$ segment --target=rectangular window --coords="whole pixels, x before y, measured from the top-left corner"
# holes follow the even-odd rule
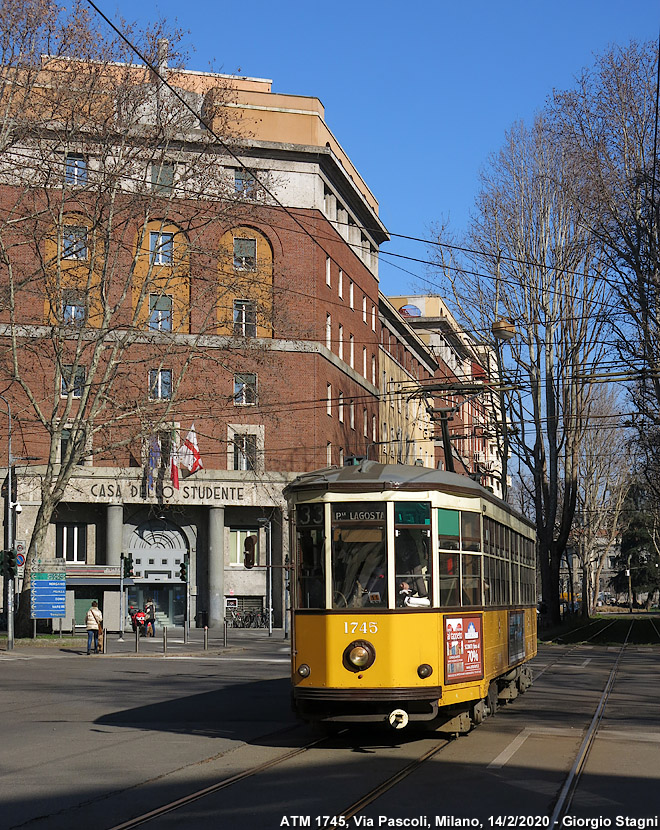
[[[343,299],[343,270],[339,268],[338,283],[338,296]]]
[[[259,536],[259,532],[258,528],[248,529],[237,529],[231,528],[229,532],[229,565],[236,566],[244,567],[245,539],[251,535],[257,539],[254,550],[255,556],[255,566],[259,566],[260,562],[259,557],[259,546],[258,542]]]
[[[87,525],[84,523],[56,523],[56,557],[72,563],[85,563],[87,559]]]
[[[375,355],[372,355],[371,360],[371,381],[374,386],[376,386],[376,360]]]
[[[149,330],[172,332],[173,308],[173,300],[171,296],[151,294],[149,298]]]
[[[367,376],[367,348],[363,346],[363,369],[362,373],[366,380]]]
[[[87,238],[87,228],[82,226],[77,226],[67,225],[62,228],[62,244],[61,255],[63,259],[72,260],[84,261],[88,259]]]
[[[450,509],[439,508],[437,512],[438,524],[438,532],[439,548],[446,550],[459,550],[459,511]]]
[[[343,326],[340,324],[338,327],[338,357],[343,360]]]
[[[354,403],[352,400],[349,405],[349,424],[351,429],[355,430],[355,408]]]
[[[475,512],[461,511],[461,548],[465,551],[481,551],[481,537],[480,514]]]
[[[85,368],[80,366],[76,369],[75,376],[73,374],[73,365],[63,365],[61,375],[61,393],[62,397],[67,397],[70,391],[73,398],[78,398],[82,397],[86,376]]]
[[[249,373],[234,374],[234,405],[252,405],[256,404],[257,398],[257,374]]]
[[[368,412],[366,408],[364,408],[363,411],[363,433],[364,437],[368,437]]]
[[[332,443],[328,442],[326,446],[326,460],[327,466],[331,466],[332,464]]]
[[[256,337],[256,306],[255,302],[248,300],[241,299],[233,301],[233,330],[234,336],[245,337]]]
[[[343,392],[339,392],[338,397],[338,418],[340,423],[344,423],[344,399]]]
[[[352,280],[350,280],[349,283],[349,307],[354,310],[354,284]]]
[[[254,175],[248,170],[244,168],[234,169],[234,187],[235,193],[250,198],[254,198],[258,192],[258,181]]]
[[[60,463],[64,459],[71,439],[71,428],[64,428],[61,433],[60,444]],[[85,465],[85,458],[81,457],[76,464],[81,465]]]
[[[171,399],[172,393],[172,369],[151,369],[149,372],[149,397],[154,400],[159,399],[167,400]]]
[[[372,442],[376,443],[377,439],[377,422],[376,417],[374,414],[372,417]]]
[[[62,324],[79,327],[86,323],[87,311],[86,297],[84,292],[75,290],[67,290],[63,292],[62,307]]]
[[[326,347],[331,351],[332,343],[332,328],[331,315],[327,313],[326,318]]]
[[[387,530],[385,503],[376,502],[348,503],[332,503],[331,555],[332,577],[332,604],[334,608],[388,607]]]
[[[327,415],[332,416],[332,385],[327,383],[327,402],[326,407]]]
[[[330,256],[326,257],[326,285],[329,286],[331,285],[331,261]]]
[[[372,331],[376,332],[376,309],[375,305],[372,304],[371,317],[371,325]]]
[[[363,321],[366,325],[367,321],[367,299],[366,295],[363,295],[362,308],[362,315]]]
[[[82,154],[67,153],[65,157],[65,184],[75,186],[81,186],[87,184],[87,163],[85,158]]]
[[[152,264],[157,265],[172,265],[173,261],[173,233],[150,232],[149,238],[150,256]]]
[[[350,367],[354,369],[355,345],[354,336],[352,333],[349,337],[349,353]]]
[[[154,193],[163,196],[167,196],[172,193],[174,178],[174,164],[167,162],[161,163],[151,163],[151,186]]]
[[[257,238],[234,237],[233,242],[233,254],[234,268],[237,270],[252,271],[256,270],[257,252]]]
[[[233,454],[233,469],[243,471],[254,471],[257,467],[257,435],[253,434],[234,434],[232,441],[234,449]]]

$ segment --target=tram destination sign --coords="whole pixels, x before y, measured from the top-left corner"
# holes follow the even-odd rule
[[[339,523],[343,524],[352,523],[384,523],[386,520],[386,505],[381,502],[357,502],[355,503],[343,503],[333,504],[333,523]]]
[[[66,573],[64,563],[50,563],[50,568],[31,573],[31,619],[47,619],[62,618],[66,616]]]

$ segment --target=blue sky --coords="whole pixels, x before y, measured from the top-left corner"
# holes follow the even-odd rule
[[[272,79],[274,91],[320,97],[326,109],[326,121],[380,202],[381,218],[392,233],[428,238],[432,223],[447,217],[457,234],[465,228],[478,186],[479,169],[501,144],[507,128],[518,119],[529,120],[554,88],[568,88],[576,74],[610,44],[657,39],[660,26],[660,6],[647,0],[498,0],[397,2],[366,0],[328,3],[252,0],[248,3],[201,0],[182,5],[179,0],[139,3],[127,0],[95,0],[104,13],[140,22],[163,16],[187,31],[194,50],[189,67]],[[381,288],[386,294],[409,293],[418,288],[424,265],[396,260],[390,265],[385,255],[381,259]],[[382,250],[427,259],[427,245],[394,238]]]

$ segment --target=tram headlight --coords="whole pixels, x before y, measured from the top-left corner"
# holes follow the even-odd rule
[[[362,646],[355,646],[349,653],[348,657],[350,662],[358,668],[364,668],[369,661],[369,652]]]
[[[345,668],[353,672],[358,672],[367,669],[372,666],[376,658],[376,654],[374,646],[370,642],[363,640],[358,640],[351,643],[345,648],[342,657],[342,661]]]
[[[303,663],[298,667],[297,672],[301,678],[305,678],[309,676],[311,672],[309,665]]]
[[[433,668],[428,664],[422,664],[418,666],[417,671],[418,676],[422,679],[425,679],[431,676],[433,672]]]

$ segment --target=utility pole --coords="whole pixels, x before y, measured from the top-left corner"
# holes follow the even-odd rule
[[[0,395],[0,399],[4,402],[7,408],[8,422],[7,442],[8,452],[6,513],[7,517],[7,542],[9,550],[13,552],[14,544],[14,513],[12,469],[11,432],[11,410],[10,403],[4,396]],[[7,632],[8,636],[7,643],[7,650],[13,650],[14,646],[14,594],[15,590],[13,573],[7,568],[4,575],[7,586]]]

